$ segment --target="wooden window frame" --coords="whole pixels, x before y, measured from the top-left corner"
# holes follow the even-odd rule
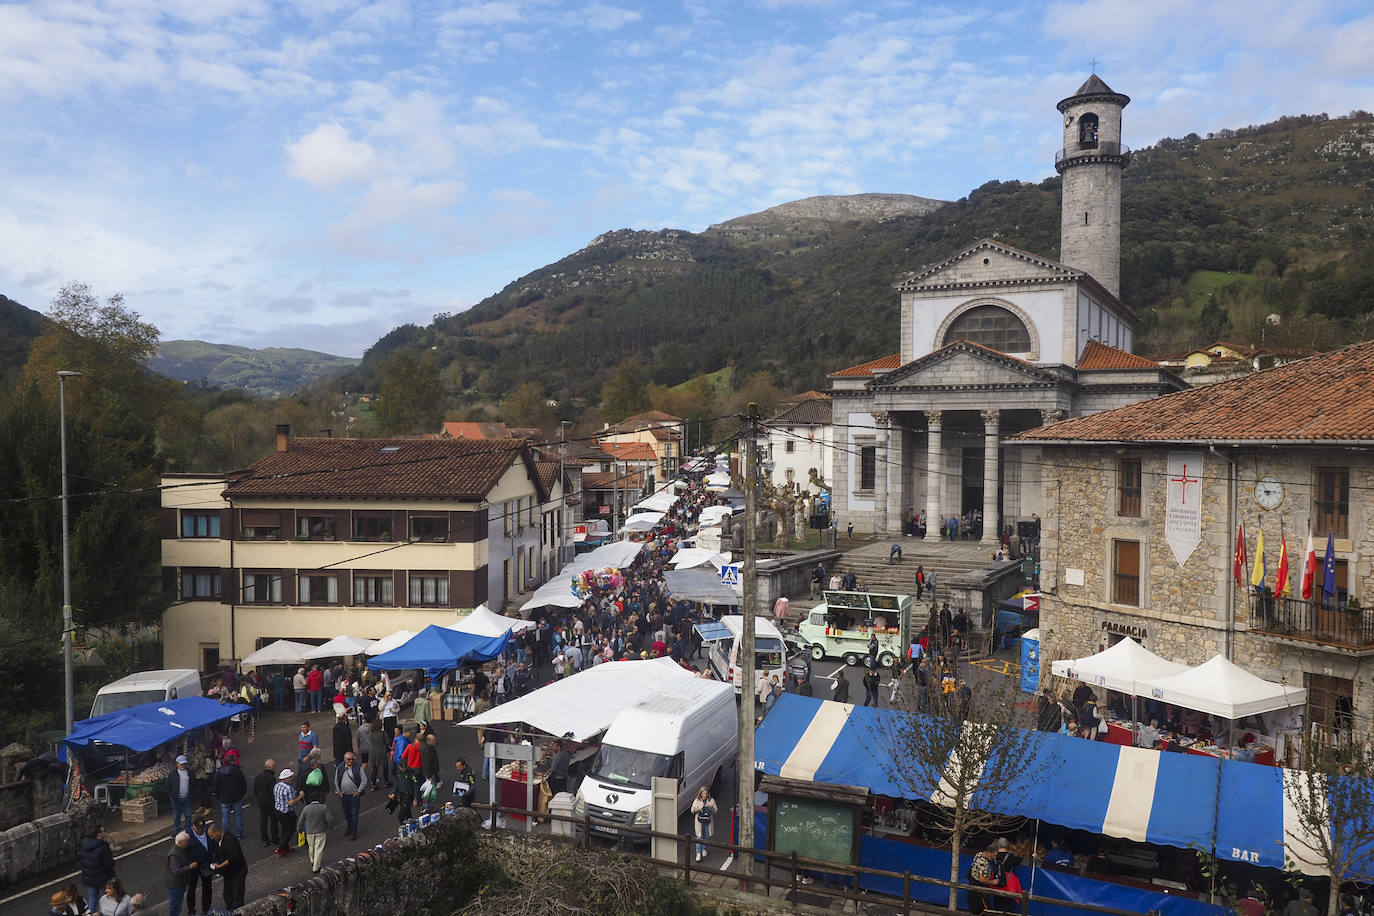
[[[1319,466],[1314,468],[1314,483],[1312,505],[1312,534],[1317,537],[1331,535],[1339,539],[1349,538],[1350,490],[1350,470],[1348,466]]]
[[[1111,573],[1111,603],[1126,606],[1141,607],[1142,579],[1141,541],[1126,539],[1112,539]],[[1133,574],[1122,572],[1122,548],[1129,544],[1135,551],[1135,570]]]
[[[1121,459],[1118,466],[1118,515],[1122,517],[1138,518],[1142,517],[1143,470],[1141,459]]]

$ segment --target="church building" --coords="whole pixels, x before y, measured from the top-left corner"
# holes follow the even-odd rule
[[[1063,122],[1063,143],[1054,163],[1062,178],[1061,253],[1059,262],[986,238],[897,282],[901,313],[899,352],[830,374],[835,451],[832,505],[839,524],[883,536],[902,534],[914,513],[926,513],[928,540],[941,537],[941,520],[978,511],[984,540],[995,542],[1002,527],[1038,515],[1044,492],[1035,448],[1002,449],[1002,439],[1053,422],[1138,402],[1187,387],[1176,375],[1158,364],[1131,353],[1136,316],[1119,298],[1121,181],[1131,153],[1121,141],[1122,110],[1130,101],[1093,74],[1073,95],[1057,103]]]

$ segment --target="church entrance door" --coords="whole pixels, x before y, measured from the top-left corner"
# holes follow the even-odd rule
[[[960,517],[967,516],[970,510],[976,509],[981,513],[983,506],[984,459],[985,449],[981,446],[966,446],[961,449],[961,481],[960,485],[961,499]]]

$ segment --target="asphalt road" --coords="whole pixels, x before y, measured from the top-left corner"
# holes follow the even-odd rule
[[[250,782],[250,799],[245,803],[243,848],[248,859],[247,899],[255,899],[308,878],[312,874],[304,848],[286,857],[278,857],[260,842],[258,809],[251,799],[251,782],[269,756],[294,768],[297,733],[302,716],[293,712],[267,712],[260,721],[253,742],[236,739],[243,753],[243,769]],[[167,913],[167,894],[164,877],[170,837],[158,837],[120,850],[116,857],[117,873],[130,893],[142,891],[150,902],[149,913]],[[367,792],[362,806],[358,841],[348,841],[343,838],[341,810],[336,799],[330,805],[340,824],[328,834],[326,861],[338,860],[375,845],[396,834],[397,819],[385,812],[386,791]],[[36,882],[13,888],[0,901],[0,915],[45,913],[53,889],[79,881],[79,873],[73,868]],[[437,723],[441,764],[445,774],[451,772],[455,760],[462,755],[479,773],[481,764],[475,730],[452,722]],[[852,702],[863,702],[862,668],[847,668],[841,660],[813,661],[812,684],[814,695],[823,699],[832,696],[835,678],[847,678]],[[316,715],[311,717],[328,755],[330,717]],[[970,668],[965,672],[976,688],[983,678],[1004,676],[984,669]],[[704,865],[726,869],[730,864],[720,851],[712,851]],[[735,794],[733,781],[728,780],[722,787],[721,807],[728,807]],[[691,833],[690,813],[682,818],[679,833]],[[479,781],[478,801],[487,799],[487,784]],[[216,905],[222,905],[222,894],[218,880],[213,891]],[[887,705],[888,688],[885,676],[880,696],[883,705]],[[717,839],[724,839],[724,830],[717,830]]]

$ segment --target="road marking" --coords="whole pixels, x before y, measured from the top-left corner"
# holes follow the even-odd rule
[[[825,679],[836,680],[838,675],[847,669],[848,665],[843,665],[836,669],[829,675],[821,675]]]
[[[1006,676],[1019,676],[1021,672],[1020,664],[1009,660],[999,659],[985,659],[970,661],[970,665],[993,673],[997,673]]]
[[[159,837],[137,848],[123,852],[115,857],[116,861],[141,852],[158,845],[168,844],[170,837]],[[41,886],[15,894],[0,900],[0,906],[36,892],[43,890]],[[61,877],[45,879],[44,884],[64,882],[77,877],[81,874],[79,870]]]
[[[719,870],[723,872],[729,870],[733,864],[734,860],[734,855],[732,852],[721,865]]]

